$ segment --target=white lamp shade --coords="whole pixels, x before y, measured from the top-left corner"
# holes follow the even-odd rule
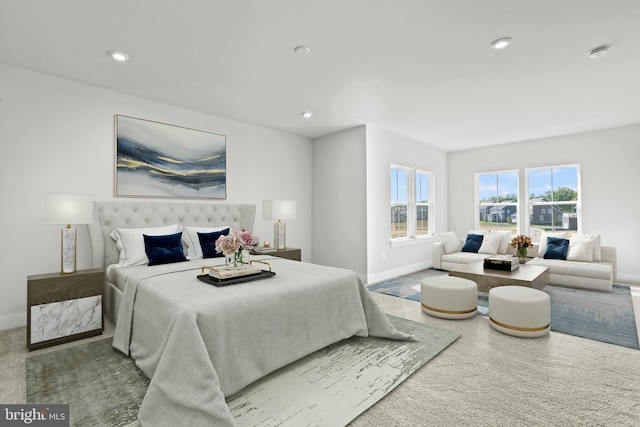
[[[88,224],[92,222],[92,216],[93,212],[92,205],[92,198],[90,194],[49,193],[45,193],[45,224]]]
[[[263,219],[268,220],[283,220],[296,219],[296,201],[288,201],[264,200],[263,203]]]

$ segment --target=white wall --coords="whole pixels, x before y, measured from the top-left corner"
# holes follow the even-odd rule
[[[366,259],[366,225],[367,221],[365,145],[366,141],[365,125],[321,137],[313,140],[313,184],[312,188],[313,204],[312,238],[313,242],[313,262],[319,264],[352,269],[362,276],[366,275],[367,270]]]
[[[446,153],[419,142],[367,125],[313,139],[313,262],[321,264],[352,269],[361,275],[366,282],[371,283],[430,267],[433,238],[390,246],[390,197],[389,190],[390,168],[391,163],[434,172],[436,189],[436,221],[429,224],[443,230],[447,228],[447,162]]]
[[[459,235],[464,236],[468,230],[474,228],[474,173],[517,168],[521,169],[521,182],[524,182],[524,168],[579,163],[581,167],[582,203],[582,233],[601,233],[602,245],[616,246],[618,258],[618,278],[622,280],[640,282],[640,265],[637,258],[637,243],[640,239],[640,229],[636,223],[640,216],[640,199],[637,187],[640,182],[640,125],[630,126],[515,143],[448,153],[449,181],[449,227]]]
[[[261,239],[272,240],[272,223],[262,220],[262,199],[297,200],[297,219],[288,221],[288,245],[302,248],[303,260],[311,260],[311,141],[305,138],[207,115],[192,111],[13,67],[0,64],[0,221],[3,225],[3,243],[0,247],[2,278],[0,285],[0,330],[26,324],[26,281],[28,275],[60,271],[60,226],[43,225],[44,192],[68,192],[91,193],[94,200],[114,200],[114,115],[121,114],[227,135],[227,199],[212,201],[218,203],[256,203],[257,209],[254,231]],[[86,227],[80,227],[78,243],[78,269],[90,268],[90,248]]]
[[[395,164],[428,171],[434,173],[435,192],[431,197],[435,202],[435,218],[430,218],[429,225],[434,231],[443,231],[447,229],[447,154],[426,144],[397,135],[371,126],[367,126],[366,145],[367,167],[367,281],[372,283],[412,272],[432,266],[432,246],[434,238],[420,239],[408,244],[390,246],[390,196],[389,192],[390,174],[390,165]]]

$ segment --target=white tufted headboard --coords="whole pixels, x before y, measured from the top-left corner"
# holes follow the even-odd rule
[[[106,202],[94,201],[93,222],[88,227],[92,250],[92,268],[104,268],[119,261],[119,254],[114,241],[108,236],[114,228],[128,228],[151,227],[175,224],[186,226],[216,226],[227,225],[233,228],[242,228],[252,231],[254,223],[256,206],[252,204],[189,203],[121,202]]]

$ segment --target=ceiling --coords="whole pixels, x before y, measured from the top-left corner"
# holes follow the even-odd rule
[[[0,0],[0,62],[218,116],[289,132],[312,138],[362,124],[374,126],[450,151],[640,123],[640,0],[401,0],[135,0]],[[127,52],[131,58],[127,63],[115,63],[106,53],[113,48]],[[513,43],[504,50],[490,49],[490,43],[501,36],[513,37]],[[589,60],[588,52],[599,45],[610,45],[609,55]],[[293,53],[297,45],[309,46],[311,54],[304,56]],[[302,111],[314,112],[311,119],[301,118]]]

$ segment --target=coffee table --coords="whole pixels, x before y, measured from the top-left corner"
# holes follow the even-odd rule
[[[549,283],[549,272],[547,267],[534,265],[521,264],[519,268],[512,272],[487,269],[484,268],[484,263],[481,261],[461,265],[454,267],[449,270],[449,276],[459,277],[469,279],[477,283],[478,287],[478,292],[488,292],[492,288],[500,286],[523,286],[541,290]]]

